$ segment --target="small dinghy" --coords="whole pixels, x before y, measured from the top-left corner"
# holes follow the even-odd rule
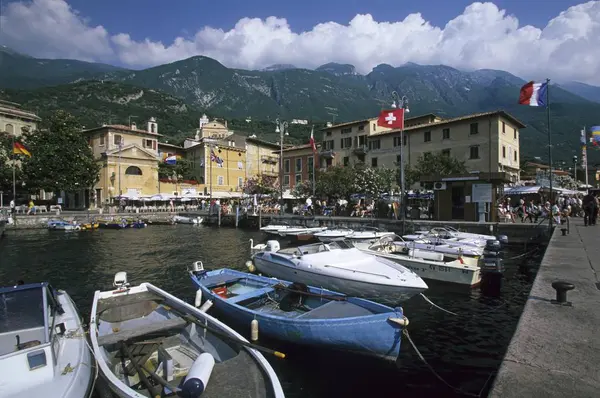
[[[100,368],[112,391],[120,397],[196,397],[211,398],[264,397],[283,398],[283,393],[277,376],[258,348],[283,358],[282,354],[252,345],[240,335],[223,323],[181,300],[148,283],[133,287],[127,283],[126,273],[120,272],[115,277],[113,291],[95,292],[90,323],[90,338]]]
[[[78,312],[72,300],[66,292],[54,289],[47,283],[31,284],[0,288],[0,371],[3,375],[0,382],[0,397],[6,398],[39,397],[57,398],[61,397],[78,398],[89,396],[92,389],[93,377],[96,373],[94,362]]]
[[[73,231],[82,229],[77,225],[73,223],[62,220],[51,220],[49,221],[48,222],[48,230],[52,230]]]
[[[199,289],[196,299],[200,296],[212,301],[217,309],[231,320],[239,323],[241,327],[250,325],[256,319],[258,333],[294,343],[343,350],[392,360],[396,360],[400,350],[402,329],[409,324],[401,307],[393,308],[367,300],[347,296],[325,289],[245,273],[228,269],[204,271],[201,262],[194,262],[194,269],[190,274],[193,282]]]
[[[202,223],[203,219],[202,217],[192,217],[178,216],[174,216],[172,221],[176,224],[187,224],[198,225]]]

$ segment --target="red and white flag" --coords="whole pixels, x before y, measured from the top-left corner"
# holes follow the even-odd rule
[[[400,109],[385,110],[380,113],[377,124],[380,126],[386,127],[394,129],[404,129],[404,109],[400,108]]]
[[[310,140],[309,142],[314,153],[318,152],[317,151],[316,145],[314,137],[314,125],[311,130]]]

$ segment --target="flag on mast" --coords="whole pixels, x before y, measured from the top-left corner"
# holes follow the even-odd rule
[[[535,106],[546,107],[548,102],[547,97],[548,82],[538,83],[531,81],[521,87],[520,92],[519,101],[518,103],[522,105]]]
[[[317,151],[316,145],[314,137],[314,126],[312,126],[311,131],[309,143],[310,143],[313,153],[316,153]]]
[[[19,142],[15,141],[13,144],[13,154],[21,154],[30,157],[32,156],[31,153],[27,147],[23,144]]]

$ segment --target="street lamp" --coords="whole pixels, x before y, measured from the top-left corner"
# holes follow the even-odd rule
[[[573,156],[574,170],[574,179],[576,183],[577,181],[577,166],[578,156],[576,155]]]
[[[279,179],[280,201],[280,213],[283,214],[283,208],[284,204],[283,199],[283,141],[284,137],[289,135],[287,131],[288,125],[288,121],[280,121],[278,117],[275,122],[276,126],[275,133],[280,133],[280,168]]]
[[[403,232],[405,227],[404,223],[405,221],[406,208],[405,187],[405,176],[404,165],[405,161],[404,154],[404,146],[405,142],[404,131],[404,120],[401,128],[400,151],[400,165],[401,201],[401,214],[402,226]],[[409,112],[408,103],[408,98],[405,96],[400,97],[396,91],[392,91],[392,96],[393,100],[392,107],[393,108],[401,107],[407,113]]]

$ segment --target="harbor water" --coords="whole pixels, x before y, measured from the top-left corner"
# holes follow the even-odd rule
[[[418,397],[486,396],[520,316],[541,257],[541,252],[510,260],[526,251],[520,247],[506,253],[504,282],[499,294],[485,294],[478,288],[472,290],[431,283],[426,294],[433,302],[456,315],[441,311],[418,296],[402,304],[410,323],[408,330],[411,338],[427,363],[422,360],[404,336],[399,359],[394,363],[323,349],[300,347],[261,338],[259,343],[287,353],[287,359],[268,358],[279,376],[287,397]],[[127,271],[130,283],[150,282],[193,304],[195,291],[185,269],[197,260],[202,260],[206,269],[227,267],[245,271],[245,262],[250,258],[249,239],[253,237],[255,244],[267,238],[262,233],[226,228],[197,227],[189,225],[157,226],[136,230],[105,230],[69,233],[42,230],[26,231],[8,231],[4,239],[0,240],[0,285],[10,285],[21,279],[27,282],[49,281],[53,286],[68,290],[87,323],[94,290],[111,288],[114,274],[119,271]],[[371,298],[389,305],[383,296]],[[249,329],[239,331],[249,336]]]

